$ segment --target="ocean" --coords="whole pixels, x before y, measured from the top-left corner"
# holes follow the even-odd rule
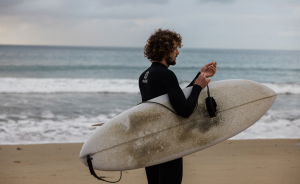
[[[18,46],[0,45],[0,144],[24,144],[78,142],[83,142],[92,134],[95,129],[92,125],[99,122],[105,122],[119,113],[141,102],[138,86],[138,77],[151,63],[144,58],[143,48],[82,47],[44,46]],[[248,79],[263,83],[276,91],[278,95],[277,99],[270,110],[255,124],[231,139],[262,139],[285,138],[300,138],[300,51],[272,50],[207,49],[186,49],[182,48],[178,57],[176,66],[169,67],[175,72],[182,87],[186,85],[196,74],[203,65],[213,60],[218,62],[218,70],[212,80],[239,79]]]

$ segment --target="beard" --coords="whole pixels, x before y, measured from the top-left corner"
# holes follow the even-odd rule
[[[166,61],[168,65],[176,65],[176,58],[173,60],[170,56],[166,58]]]

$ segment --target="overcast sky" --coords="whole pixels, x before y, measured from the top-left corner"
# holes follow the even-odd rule
[[[158,28],[167,28],[179,32],[183,37],[183,45],[187,48],[228,48],[251,49],[292,49],[300,50],[300,0],[0,0],[0,44],[53,45],[96,46],[118,46],[143,47],[148,36]]]

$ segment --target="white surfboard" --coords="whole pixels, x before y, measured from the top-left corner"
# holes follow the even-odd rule
[[[247,80],[224,80],[210,83],[210,93],[217,103],[217,116],[211,119],[206,111],[205,100],[207,93],[206,88],[202,90],[198,99],[198,106],[189,118],[184,118],[175,114],[166,94],[146,102],[133,107],[116,116],[102,126],[97,128],[93,135],[85,142],[80,153],[80,157],[85,165],[87,165],[86,158],[88,154],[92,159],[94,169],[101,170],[125,170],[139,168],[156,164],[176,159],[216,144],[225,140],[235,135],[249,127],[262,117],[271,106],[276,97],[276,93],[269,88],[259,83]],[[192,88],[184,88],[184,92],[187,97],[190,93]]]

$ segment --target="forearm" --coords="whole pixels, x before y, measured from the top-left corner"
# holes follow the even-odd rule
[[[189,87],[193,86],[196,79],[197,79],[201,72],[198,72],[197,74],[192,81],[187,87]]]
[[[202,89],[200,86],[196,85],[194,85],[190,94],[188,98],[186,99],[183,93],[180,88],[181,93],[180,91],[174,90],[168,94],[172,107],[173,107],[177,114],[183,117],[189,117],[193,112],[197,104],[199,95]]]

